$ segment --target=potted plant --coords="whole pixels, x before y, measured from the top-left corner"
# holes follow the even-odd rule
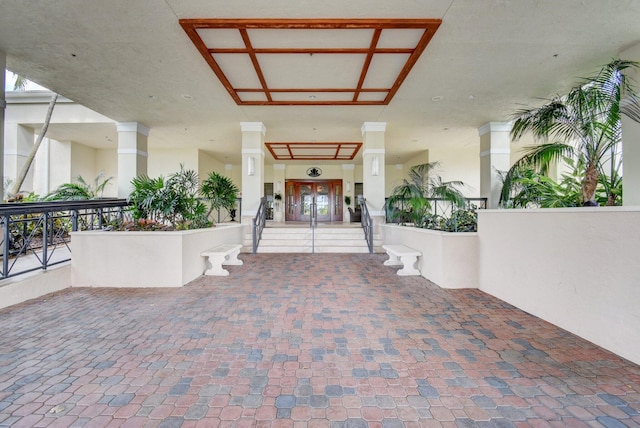
[[[222,208],[226,209],[234,218],[236,214],[231,212],[235,210],[235,205],[239,190],[232,180],[225,176],[212,171],[205,181],[204,180],[200,188],[200,192],[203,197],[209,201],[210,208],[207,214],[207,219],[214,209],[219,211]]]
[[[274,195],[275,205],[274,219],[277,223],[282,221],[282,213],[280,210],[280,203],[282,199],[282,195],[279,193],[275,193]]]
[[[345,204],[348,206],[352,205],[351,204],[351,196],[347,195],[344,198]]]

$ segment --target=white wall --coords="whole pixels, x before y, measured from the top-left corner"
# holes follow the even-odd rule
[[[439,161],[440,165],[435,173],[441,176],[444,181],[460,181],[464,182],[463,194],[467,197],[480,197],[480,162],[479,153],[472,148],[466,148],[444,149],[429,149],[431,162]]]
[[[96,152],[96,177],[99,172],[104,172],[104,177],[106,178],[113,177],[105,189],[103,196],[106,197],[118,197],[118,182],[117,178],[118,166],[118,157],[116,149],[98,149]]]
[[[638,262],[640,251],[640,208],[599,207],[593,208],[529,210],[479,210],[479,288],[515,306],[580,336],[636,363],[640,363],[640,270]]]
[[[155,178],[161,175],[165,177],[180,170],[181,163],[185,170],[193,170],[198,171],[199,164],[198,161],[198,149],[150,149],[149,154],[147,168],[147,176]]]
[[[477,233],[454,233],[394,225],[381,225],[384,244],[402,244],[421,252],[423,256],[418,259],[417,266],[422,276],[443,288],[478,288],[478,272]]]
[[[76,182],[78,177],[81,176],[87,183],[92,183],[98,174],[96,170],[96,149],[77,143],[71,143],[71,172],[72,182]]]

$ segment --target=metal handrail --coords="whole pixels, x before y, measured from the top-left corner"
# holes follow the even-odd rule
[[[1,251],[0,279],[8,278],[33,271],[44,270],[51,266],[69,261],[71,252],[69,232],[74,231],[100,229],[112,221],[116,220],[122,222],[130,204],[126,199],[106,198],[102,199],[79,201],[62,201],[0,204]],[[67,249],[68,254],[62,250]]]
[[[361,221],[361,225],[363,229],[370,254],[373,254],[373,233],[374,225],[367,206],[366,201],[363,197],[359,197],[359,203],[362,208]]]
[[[265,226],[266,222],[266,204],[267,198],[263,196],[260,201],[260,205],[256,215],[253,219],[252,234],[252,250],[253,254],[257,253],[258,246],[260,241],[262,237],[262,232]]]

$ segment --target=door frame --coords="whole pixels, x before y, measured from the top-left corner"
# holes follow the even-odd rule
[[[318,222],[343,222],[343,206],[342,202],[343,196],[343,179],[326,179],[322,180],[304,179],[290,179],[285,181],[285,195],[284,199],[285,221],[310,221],[300,211],[302,201],[300,191],[300,185],[311,185],[313,190],[313,194],[317,199],[317,185],[324,184],[328,186],[328,218],[322,219],[318,217]]]

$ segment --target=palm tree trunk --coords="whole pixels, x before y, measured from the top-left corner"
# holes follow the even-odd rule
[[[598,172],[595,163],[589,162],[586,169],[585,174],[584,180],[582,184],[583,202],[583,206],[589,206],[598,205],[595,201],[595,196],[597,184],[598,176]]]
[[[49,126],[53,110],[59,94],[54,93],[50,101],[44,123],[39,134],[37,139],[32,148],[18,177],[11,191],[11,193],[15,195],[20,191],[39,148]]]

